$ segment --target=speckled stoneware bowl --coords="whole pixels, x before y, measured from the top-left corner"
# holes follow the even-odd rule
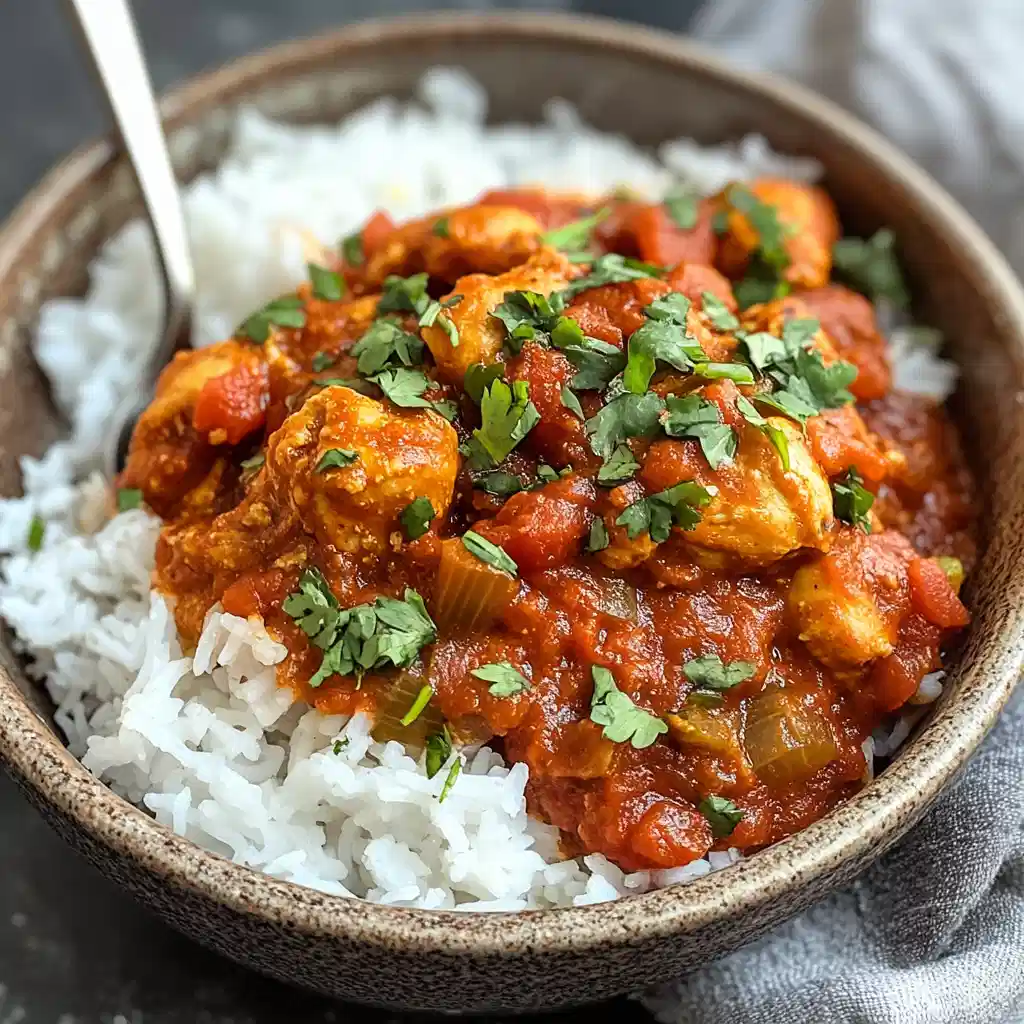
[[[0,756],[54,827],[90,860],[185,933],[258,970],[338,997],[397,1007],[456,1011],[525,1010],[593,1000],[670,979],[760,934],[856,874],[914,822],[982,739],[1018,678],[1024,645],[1024,297],[1015,278],[977,227],[931,180],[874,134],[826,102],[785,83],[736,73],[680,39],[608,22],[560,17],[462,14],[360,26],[256,55],[178,89],[164,106],[182,179],[217,161],[236,105],[253,102],[270,115],[301,120],[333,120],[381,94],[408,95],[424,69],[439,63],[463,65],[489,88],[494,119],[536,119],[549,96],[566,96],[600,129],[624,132],[643,145],[685,134],[710,143],[758,130],[779,150],[818,157],[849,231],[864,232],[889,224],[897,232],[922,318],[945,329],[964,375],[955,407],[984,490],[985,552],[967,593],[975,619],[942,701],[890,769],[852,801],[800,834],[723,871],[693,883],[596,907],[492,916],[388,908],[330,897],[240,868],[179,838],[107,790],[64,751],[39,692],[27,681],[9,645],[0,648]],[[140,211],[129,173],[108,145],[99,142],[74,154],[45,178],[0,231],[0,485],[7,494],[18,490],[16,455],[40,452],[62,429],[29,348],[41,301],[82,290],[88,263],[104,239]]]

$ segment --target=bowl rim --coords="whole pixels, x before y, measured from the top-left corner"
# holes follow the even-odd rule
[[[577,953],[685,933],[733,915],[756,912],[782,891],[805,885],[899,836],[901,825],[942,789],[985,735],[1012,692],[1024,665],[1024,615],[1021,611],[1003,627],[999,671],[982,675],[976,665],[964,668],[975,698],[967,707],[943,706],[886,772],[835,811],[795,835],[718,873],[681,885],[592,906],[480,914],[392,907],[324,894],[238,865],[173,833],[94,778],[68,751],[35,711],[7,673],[0,668],[0,754],[37,801],[51,806],[116,854],[129,858],[167,882],[198,893],[242,915],[261,917],[304,935],[342,938],[385,949],[400,943],[406,952],[500,956],[530,948]],[[373,20],[262,50],[190,79],[167,94],[161,104],[166,121],[175,124],[242,95],[253,81],[272,70],[277,75],[301,74],[311,63],[405,42],[502,36],[616,53],[689,71],[741,91],[758,93],[798,117],[824,126],[917,200],[985,277],[987,287],[1024,354],[1024,291],[1007,263],[971,217],[929,176],[887,140],[835,104],[790,81],[732,67],[697,44],[669,33],[599,17],[528,12],[469,13],[458,11]],[[116,158],[111,141],[87,142],[57,164],[20,203],[0,230],[0,280],[6,277],[35,232],[59,213],[67,198]],[[942,735],[943,743],[931,742],[926,757],[914,755],[928,737]]]

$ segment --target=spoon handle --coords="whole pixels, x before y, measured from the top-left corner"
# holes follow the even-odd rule
[[[176,349],[189,346],[195,297],[195,276],[189,249],[180,197],[146,66],[128,0],[67,0],[78,24],[137,179],[154,238],[157,257],[165,291],[165,321],[163,335],[151,358],[147,387]]]

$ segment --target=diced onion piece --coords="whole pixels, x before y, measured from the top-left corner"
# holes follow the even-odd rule
[[[686,706],[678,712],[666,716],[670,736],[676,743],[699,747],[718,755],[743,760],[743,754],[738,735],[728,717],[700,707]]]
[[[638,619],[637,595],[636,588],[620,578],[595,579],[599,594],[594,606],[596,610],[613,617],[621,619],[635,624]]]
[[[518,583],[515,578],[482,562],[466,549],[459,537],[442,541],[440,560],[431,605],[431,613],[442,635],[457,629],[471,631],[486,628],[501,616],[518,591]]]
[[[402,725],[401,720],[413,704],[427,680],[422,673],[402,672],[393,679],[379,679],[380,686],[374,686],[377,696],[372,736],[377,742],[399,741],[411,752],[416,752],[424,748],[428,736],[441,731],[445,721],[433,698],[409,726]]]
[[[787,784],[806,780],[838,756],[838,749],[829,724],[815,709],[806,707],[797,695],[772,687],[755,699],[748,710],[744,736],[744,745],[754,771],[762,781],[778,784]]]

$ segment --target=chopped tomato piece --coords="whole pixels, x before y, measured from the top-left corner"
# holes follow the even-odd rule
[[[207,380],[197,398],[193,416],[193,426],[199,432],[209,434],[211,442],[236,444],[263,425],[269,397],[268,375],[264,366],[242,363],[224,374]]]
[[[635,210],[627,222],[627,229],[636,240],[637,249],[641,259],[663,266],[670,266],[682,262],[709,264],[714,260],[716,241],[712,225],[712,212],[710,204],[704,202],[701,207],[695,227],[689,230],[681,228],[676,224],[663,204],[644,205]]]
[[[367,258],[381,248],[389,236],[395,229],[395,224],[387,213],[377,210],[368,220],[361,233],[361,239],[364,257]]]
[[[908,567],[908,576],[911,588],[911,598],[914,609],[928,621],[943,628],[961,627],[969,623],[969,615],[950,583],[946,574],[937,562],[930,558],[915,558]]]

